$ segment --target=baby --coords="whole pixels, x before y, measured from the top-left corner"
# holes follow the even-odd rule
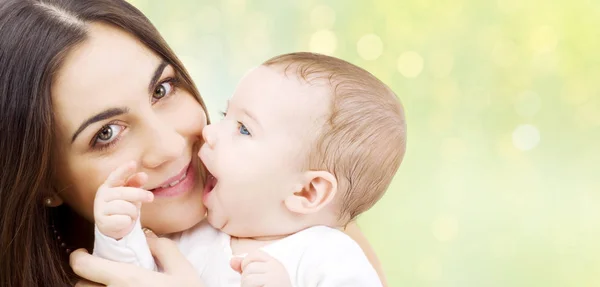
[[[205,143],[198,153],[210,174],[207,181],[203,201],[208,210],[208,220],[176,236],[181,250],[197,269],[207,286],[381,286],[378,276],[357,243],[341,231],[348,222],[371,207],[381,198],[399,167],[405,153],[406,131],[403,108],[395,94],[384,84],[368,72],[340,59],[311,53],[292,53],[272,58],[245,76],[230,100],[224,120],[206,127],[203,133]],[[156,269],[137,216],[124,228],[97,225],[94,254],[113,260],[132,263],[149,268]],[[107,201],[101,196],[115,184],[101,186],[95,200]],[[109,179],[132,176],[124,168],[116,171]],[[100,211],[95,210],[96,222],[107,222]],[[111,234],[111,230],[126,230],[125,234]],[[132,204],[139,209],[140,203],[133,200]]]

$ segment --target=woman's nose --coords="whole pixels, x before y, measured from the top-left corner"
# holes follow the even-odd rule
[[[210,148],[214,148],[217,141],[216,127],[215,125],[217,124],[211,124],[206,126],[205,126],[202,132],[203,137],[205,142]]]
[[[163,164],[177,159],[183,156],[187,145],[185,138],[172,127],[165,125],[159,125],[150,131],[147,141],[147,149],[143,158],[142,161],[145,167],[150,168],[156,168]]]

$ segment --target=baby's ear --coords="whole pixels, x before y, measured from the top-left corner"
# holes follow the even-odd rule
[[[294,193],[285,199],[284,203],[289,210],[295,213],[302,214],[307,214],[316,213],[331,202],[334,198],[337,192],[337,180],[331,173],[324,171],[309,171],[304,174],[302,183],[298,185]]]

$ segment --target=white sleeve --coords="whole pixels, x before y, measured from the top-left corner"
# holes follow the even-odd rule
[[[116,240],[101,233],[95,225],[95,237],[93,255],[113,261],[133,264],[144,268],[156,271],[157,267],[154,260],[147,243],[145,235],[141,227],[139,215],[132,231],[120,240]]]
[[[383,287],[376,271],[370,263],[358,244],[348,237],[344,237],[340,236],[326,237],[322,244],[312,244],[310,251],[306,254],[308,258],[303,258],[303,265],[307,266],[305,270],[311,269],[305,273],[306,277],[301,281],[306,282],[304,286],[333,287]]]

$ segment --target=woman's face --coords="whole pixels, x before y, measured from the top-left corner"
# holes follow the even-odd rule
[[[154,202],[142,205],[141,224],[160,234],[172,233],[190,228],[204,218],[205,210],[201,200],[204,183],[204,171],[197,155],[201,142],[202,130],[207,122],[206,114],[192,94],[177,85],[178,76],[173,68],[132,36],[114,27],[102,24],[90,24],[87,39],[68,54],[60,70],[55,76],[51,90],[56,122],[55,156],[56,168],[56,192],[60,198],[86,219],[93,221],[93,203],[96,191],[115,168],[132,160],[137,161],[138,171],[148,173],[148,182],[143,188],[154,191],[155,197]]]

